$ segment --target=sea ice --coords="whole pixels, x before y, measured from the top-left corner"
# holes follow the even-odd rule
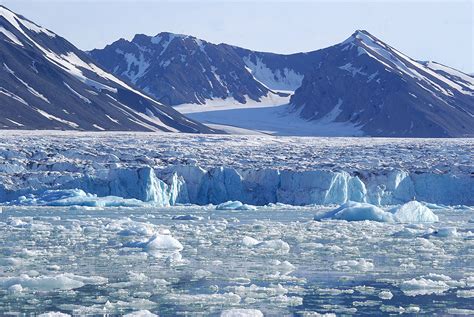
[[[405,281],[400,284],[400,288],[403,292],[405,294],[409,296],[425,295],[432,294],[441,294],[450,289],[450,287],[445,281],[441,280],[435,280],[423,277],[418,278]]]
[[[243,309],[235,308],[233,309],[226,310],[221,313],[221,317],[263,317],[263,313],[259,310],[253,309]]]

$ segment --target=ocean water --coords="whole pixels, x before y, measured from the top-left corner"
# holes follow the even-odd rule
[[[474,212],[470,209],[455,209],[435,210],[441,221],[437,223],[420,225],[379,223],[370,221],[351,222],[343,221],[313,221],[313,215],[324,210],[320,207],[292,207],[278,206],[242,211],[222,211],[211,207],[178,206],[169,208],[5,207],[0,215],[0,314],[37,314],[47,312],[61,312],[69,314],[118,315],[144,310],[163,316],[190,315],[219,315],[224,310],[235,308],[259,309],[265,316],[310,316],[316,313],[333,313],[337,315],[384,315],[406,313],[424,316],[474,314]]]

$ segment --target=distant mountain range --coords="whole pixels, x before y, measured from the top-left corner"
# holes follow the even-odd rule
[[[214,99],[234,99],[243,104],[250,100],[259,101],[270,95],[294,92],[287,113],[296,113],[304,120],[312,121],[316,124],[335,122],[342,123],[357,135],[412,137],[451,137],[474,136],[474,79],[466,74],[435,62],[419,62],[401,53],[365,31],[357,31],[341,44],[311,52],[286,55],[253,51],[225,44],[212,44],[194,37],[167,33],[161,33],[154,37],[136,35],[131,42],[121,39],[102,49],[89,52],[92,58],[119,77],[134,84],[162,102],[171,105],[192,103],[205,104]]]
[[[341,130],[331,135],[352,135],[406,137],[474,137],[474,78],[459,71],[435,62],[419,62],[403,54],[365,31],[357,31],[342,43],[312,52],[287,55],[254,51],[226,44],[214,44],[189,36],[167,33],[161,33],[155,36],[137,35],[130,41],[121,39],[105,47],[85,53],[54,33],[12,12],[4,7],[0,8],[0,129],[56,129],[158,131],[207,133],[220,132],[184,116],[169,106],[188,104],[205,104],[231,101],[238,104],[260,103],[286,99],[291,101],[278,116],[279,122],[285,122],[282,116],[295,117],[304,122],[306,129],[309,123],[319,127],[318,134],[327,127]],[[245,114],[240,113],[234,120],[245,120]],[[272,120],[265,113],[263,119]],[[292,121],[293,126],[298,127],[297,121]]]
[[[0,5],[0,129],[63,129],[86,130],[157,131],[204,133],[216,132],[206,126],[187,118],[170,107],[163,105],[98,67],[89,56],[58,35],[5,8]]]
[[[103,49],[96,49],[89,52],[91,57],[115,75],[124,79],[166,104],[175,105],[190,103],[204,104],[211,99],[223,99],[232,98],[241,103],[251,100],[258,101],[269,94],[284,95],[280,90],[287,91],[293,91],[300,86],[308,66],[314,63],[313,53],[303,53],[291,55],[285,55],[257,52],[225,44],[213,44],[190,36],[168,33],[161,33],[153,37],[140,34],[135,36],[131,41],[121,39],[107,46]]]

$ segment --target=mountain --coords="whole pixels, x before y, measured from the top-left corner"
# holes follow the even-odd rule
[[[421,137],[474,137],[474,79],[466,74],[435,62],[417,62],[365,31],[357,31],[348,39],[342,43],[322,50],[320,63],[305,75],[301,86],[291,98],[291,106],[293,111],[298,113],[303,118],[317,123],[324,122],[335,122],[344,123],[360,130],[361,134],[374,136]]]
[[[190,103],[203,104],[212,99],[224,99],[231,98],[243,104],[250,100],[259,101],[263,98],[273,95],[285,96],[283,90],[292,92],[300,86],[306,67],[312,62],[313,54],[309,53],[304,53],[289,55],[257,52],[225,44],[213,44],[194,37],[164,32],[153,37],[139,34],[130,41],[121,39],[107,46],[103,49],[96,49],[89,52],[90,56],[109,71],[126,81],[130,82],[156,98],[161,102],[171,105],[177,105]]]
[[[173,109],[158,102],[128,85],[102,69],[93,62],[90,57],[63,38],[0,5],[0,129],[55,129],[100,130],[151,131],[174,131],[211,133],[215,131],[187,118]]]

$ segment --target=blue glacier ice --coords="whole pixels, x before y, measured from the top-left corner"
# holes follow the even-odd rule
[[[372,221],[392,223],[396,222],[401,223],[429,223],[438,222],[439,220],[438,216],[431,211],[428,207],[417,201],[411,201],[395,208],[386,211],[383,209],[372,204],[349,201],[343,204],[339,207],[333,210],[314,216],[314,220],[330,219],[334,219],[350,221],[362,221],[367,220]]]
[[[393,214],[382,209],[376,206],[366,203],[361,203],[350,201],[343,204],[339,207],[333,210],[328,212],[314,217],[315,220],[330,219],[334,219],[350,221],[362,221],[367,220],[392,223],[396,221]]]
[[[178,204],[196,204],[200,205],[213,204],[217,205],[229,201],[236,201],[250,205],[265,205],[271,203],[281,203],[293,205],[315,205],[342,204],[349,201],[379,205],[389,205],[405,203],[414,199],[434,204],[453,205],[474,205],[474,182],[469,175],[460,175],[425,173],[410,173],[406,171],[395,169],[382,172],[367,172],[354,174],[344,171],[316,170],[303,171],[267,169],[240,169],[220,167],[205,169],[199,166],[177,165],[159,169],[149,167],[131,168],[119,168],[85,170],[65,176],[58,176],[52,182],[51,177],[33,175],[19,184],[12,186],[0,186],[0,202],[18,201],[19,197],[29,194],[40,195],[51,195],[50,190],[79,190],[98,197],[115,196],[127,199],[135,199],[157,206],[168,206]]]

